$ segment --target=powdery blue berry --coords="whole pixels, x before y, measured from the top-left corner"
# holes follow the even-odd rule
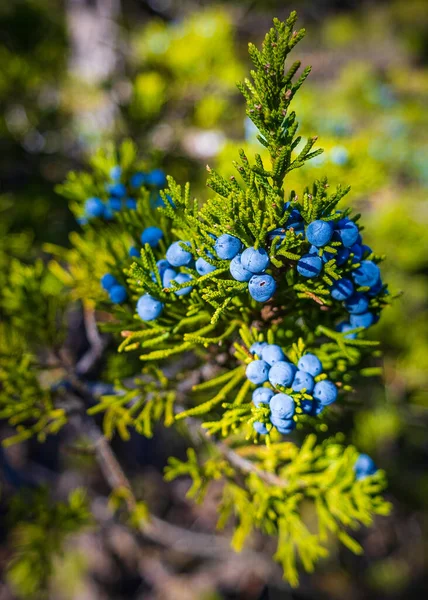
[[[276,418],[285,419],[291,419],[295,413],[295,403],[293,398],[287,394],[283,393],[279,393],[274,395],[271,399],[269,403],[272,415]]]
[[[118,283],[116,279],[112,274],[108,273],[107,273],[102,276],[101,281],[101,285],[104,290],[109,291],[112,287]]]
[[[365,286],[372,287],[379,281],[380,277],[380,270],[378,266],[373,262],[368,260],[364,260],[360,262],[360,266],[355,269],[352,274],[355,282],[360,286]]]
[[[92,198],[87,199],[85,203],[84,208],[86,216],[93,218],[101,218],[104,214],[105,206],[101,199],[94,197],[90,197]]]
[[[116,304],[120,304],[124,302],[127,298],[127,292],[125,288],[123,286],[119,285],[113,285],[115,286],[111,287],[108,293],[111,301]]]
[[[121,210],[122,208],[122,201],[120,198],[114,197],[110,197],[108,200],[108,206],[113,212],[117,212]]]
[[[273,387],[277,387],[279,385],[286,387],[290,386],[294,378],[297,369],[294,365],[288,362],[284,361],[279,361],[274,364],[270,369],[269,374],[269,380]]]
[[[271,299],[274,294],[276,290],[276,283],[273,277],[266,274],[260,275],[253,275],[249,282],[249,292],[252,298],[259,302],[265,302]]]
[[[314,387],[315,383],[313,377],[308,373],[304,371],[298,370],[294,378],[292,385],[292,389],[297,392],[299,392],[305,389],[307,393],[311,393]]]
[[[265,361],[261,360],[255,360],[247,365],[246,370],[246,375],[249,380],[253,383],[257,385],[264,383],[268,380],[269,372],[269,365]]]
[[[334,282],[331,288],[331,295],[334,299],[339,301],[343,301],[350,297],[354,292],[354,286],[352,281],[346,278],[343,278]]]
[[[119,165],[116,165],[110,169],[110,175],[111,179],[116,180],[114,181],[120,180],[122,172],[122,170]]]
[[[320,359],[315,355],[311,353],[307,353],[301,357],[297,365],[299,370],[304,371],[308,373],[314,377],[322,373],[323,368]]]
[[[170,268],[171,265],[169,263],[166,259],[160,259],[156,264],[158,270],[161,277],[161,279],[164,273],[167,268]]]
[[[131,176],[130,181],[130,185],[134,188],[139,188],[145,183],[146,175],[142,172],[138,172]]]
[[[298,273],[304,277],[308,278],[317,277],[320,273],[322,269],[322,260],[319,256],[312,254],[307,254],[301,257],[297,264],[297,269]]]
[[[345,302],[345,307],[348,312],[352,314],[361,314],[367,311],[369,304],[368,299],[363,293],[356,292],[349,298]]]
[[[268,345],[267,344],[266,342],[254,342],[249,349],[252,354],[255,354],[259,356],[260,357],[262,356],[262,352],[264,347]]]
[[[350,314],[350,323],[353,328],[360,327],[369,328],[374,322],[374,316],[370,311],[360,314]]]
[[[191,275],[187,273],[180,273],[175,277],[174,281],[178,284],[181,284],[186,283],[192,280],[193,279]],[[176,296],[181,296],[189,294],[192,290],[192,286],[189,286],[176,291],[175,292]]]
[[[171,265],[175,267],[186,266],[190,264],[192,260],[192,254],[180,246],[183,245],[188,246],[190,249],[191,245],[190,242],[177,241],[170,245],[166,253],[166,258]]]
[[[107,192],[113,196],[120,198],[124,197],[126,194],[126,187],[124,184],[120,183],[114,183],[112,184],[107,184],[106,188]]]
[[[337,387],[332,381],[328,380],[323,380],[316,383],[313,390],[312,394],[314,398],[320,402],[323,406],[327,406],[336,401],[338,393]]]
[[[326,245],[331,239],[333,234],[333,225],[331,222],[320,220],[316,220],[309,224],[306,229],[306,237],[309,242],[313,245],[317,247],[321,247]]]
[[[337,223],[334,238],[342,242],[343,246],[349,248],[358,241],[359,237],[359,232],[358,228],[353,221],[349,220],[348,218],[344,218]]]
[[[282,435],[287,435],[291,433],[295,429],[296,425],[295,421],[292,419],[282,419],[273,415],[271,417],[271,422]]]
[[[164,306],[162,302],[148,294],[146,294],[139,298],[137,305],[137,312],[140,318],[145,321],[151,321],[157,319],[161,315]]]
[[[277,362],[287,360],[284,353],[280,346],[273,344],[267,344],[262,350],[262,358],[271,366]]]
[[[129,250],[129,256],[132,257],[140,257],[140,253],[138,249],[134,246],[131,246]]]
[[[253,427],[256,432],[261,435],[265,435],[269,432],[268,431],[266,427],[262,422],[258,421],[257,421],[253,423]]]
[[[270,261],[269,256],[266,251],[262,248],[258,249],[251,247],[244,250],[241,256],[241,265],[250,272],[254,274],[258,274],[264,272],[268,266]]]
[[[355,328],[349,323],[347,322],[343,322],[338,325],[337,324],[336,330],[343,333],[351,330]],[[344,337],[348,339],[356,339],[358,334],[354,333],[350,333],[344,336]]]
[[[231,260],[229,269],[231,274],[234,279],[240,282],[246,282],[250,280],[253,274],[253,273],[242,266],[241,259],[242,254],[238,254]]]
[[[234,258],[240,251],[242,247],[241,241],[236,237],[229,234],[222,234],[216,241],[214,247],[218,257],[225,260],[230,260]]]
[[[305,414],[307,414],[313,416],[317,416],[323,411],[324,407],[318,400],[311,400],[305,399],[300,402],[300,406]]]
[[[379,294],[382,290],[384,286],[380,278],[379,281],[368,290],[367,293],[370,296],[375,296]]]
[[[357,243],[355,243],[349,248],[350,252],[354,255],[351,262],[355,263],[359,262],[362,258],[363,254],[363,250],[361,245]]]
[[[205,259],[203,257],[199,257],[196,261],[195,266],[197,273],[202,276],[210,273],[216,270],[216,267],[210,263]],[[211,253],[207,254],[211,256],[212,257]]]
[[[141,235],[141,244],[149,244],[153,248],[157,246],[163,237],[163,231],[159,228],[155,226],[150,226],[143,231]]]
[[[172,281],[176,279],[177,273],[173,268],[169,266],[164,269],[162,274],[161,276],[162,280],[162,284],[164,288],[168,288],[172,287],[171,284]]]
[[[156,187],[161,187],[165,186],[167,182],[165,172],[161,169],[155,169],[146,175],[146,183],[147,183]]]
[[[137,206],[137,200],[133,198],[126,198],[125,203],[126,207],[130,210],[136,210]]]
[[[362,480],[368,476],[372,475],[378,470],[373,460],[369,455],[365,454],[360,454],[357,460],[354,465],[354,469],[357,480]]]
[[[252,395],[252,401],[257,408],[260,404],[268,404],[271,398],[273,397],[274,393],[270,388],[260,387],[255,389]]]

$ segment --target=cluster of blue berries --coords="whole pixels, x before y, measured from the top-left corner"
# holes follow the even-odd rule
[[[355,463],[354,468],[355,476],[357,480],[361,480],[377,472],[377,468],[373,460],[369,455],[365,454],[360,454],[356,462]]]
[[[230,272],[233,278],[240,282],[248,282],[248,286],[249,292],[252,298],[259,302],[265,302],[271,299],[276,290],[276,283],[273,277],[265,272],[269,266],[270,260],[267,252],[262,248],[249,247],[242,251],[243,245],[239,239],[229,234],[222,234],[215,242],[214,248],[219,259],[230,260]]]
[[[124,286],[122,286],[112,274],[106,273],[101,279],[101,284],[103,289],[108,292],[109,297],[112,303],[116,304],[120,304],[126,301],[127,297],[127,292]]]
[[[163,288],[170,288],[175,283],[179,285],[190,283],[193,278],[189,273],[179,272],[176,270],[181,267],[192,268],[196,266],[194,262],[192,254],[181,246],[190,247],[190,242],[176,241],[169,246],[166,253],[166,258],[160,260],[156,263],[162,283]],[[141,319],[145,321],[149,321],[154,320],[161,315],[164,307],[163,303],[149,294],[145,294],[137,301],[137,312]],[[191,284],[175,291],[176,296],[183,296],[189,294],[193,288]],[[145,243],[150,243],[148,234],[147,239]],[[151,277],[156,281],[154,272]],[[158,229],[156,228],[147,228],[150,229]],[[152,239],[156,239],[155,235]],[[144,233],[143,231],[142,242]]]
[[[328,379],[314,380],[323,372],[323,366],[318,357],[310,353],[304,354],[298,362],[297,367],[289,361],[280,346],[263,342],[257,342],[250,347],[250,352],[258,358],[249,363],[246,369],[246,376],[253,384],[264,387],[258,387],[253,391],[252,400],[256,407],[262,404],[268,404],[271,411],[270,421],[283,434],[288,434],[295,428],[296,424],[294,417],[297,404],[303,414],[319,415],[325,407],[336,401],[338,393],[336,385]],[[267,434],[268,430],[263,422],[254,422],[254,429],[260,434]],[[303,399],[297,400],[291,395],[293,392],[303,394]],[[282,388],[291,388],[290,394],[274,391]],[[262,386],[269,381],[271,387]],[[309,394],[313,399],[306,398]]]
[[[156,248],[159,244],[163,237],[163,231],[159,227],[153,226],[148,226],[142,233],[140,237],[141,243],[143,245],[148,244],[152,248]],[[140,257],[140,252],[136,246],[132,246],[129,250],[129,257]]]
[[[117,165],[111,169],[110,174],[111,181],[105,186],[108,199],[105,201],[98,197],[92,197],[87,199],[84,206],[84,215],[79,220],[80,224],[85,224],[89,219],[96,218],[111,220],[116,212],[118,212],[124,208],[135,210],[137,206],[137,200],[128,194],[128,188],[135,189],[139,189],[143,184],[153,190],[158,190],[166,185],[166,177],[164,172],[160,169],[155,169],[148,173],[138,172],[134,173],[130,178],[128,187],[121,182],[122,172],[120,167]],[[153,205],[155,207],[164,205],[162,199],[157,192]]]

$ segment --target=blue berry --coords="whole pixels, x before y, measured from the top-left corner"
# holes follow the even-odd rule
[[[322,269],[322,259],[318,256],[312,254],[307,254],[301,257],[297,264],[297,269],[298,273],[304,277],[309,278],[315,277],[319,275]]]
[[[128,197],[125,201],[126,207],[130,210],[136,210],[137,206],[137,200],[133,198]]]
[[[126,290],[123,286],[119,285],[114,285],[109,291],[109,296],[111,301],[116,304],[120,304],[124,302],[127,298],[127,294]]]
[[[345,247],[341,247],[343,248],[339,248],[335,256],[336,263],[338,266],[342,266],[348,259],[350,254],[350,250]]]
[[[337,388],[333,382],[329,380],[323,380],[316,383],[313,390],[313,397],[320,402],[323,406],[327,406],[336,401],[338,393]]]
[[[253,427],[254,429],[258,434],[265,435],[269,432],[268,431],[266,427],[262,422],[258,421],[257,421],[253,423]]]
[[[157,319],[161,315],[164,306],[162,302],[148,294],[146,294],[139,298],[137,305],[137,312],[140,318],[145,321],[151,321]]]
[[[92,218],[101,218],[104,214],[105,206],[101,199],[93,197],[86,200],[84,207],[85,213],[87,217]]]
[[[307,353],[301,357],[297,365],[299,370],[304,371],[308,373],[314,377],[322,373],[323,368],[320,359],[315,355],[311,353]]]
[[[353,328],[360,327],[369,328],[374,322],[374,316],[370,311],[360,314],[350,314],[350,323]]]
[[[257,408],[260,404],[268,404],[274,393],[270,388],[260,387],[255,389],[252,395],[252,401]]]
[[[339,221],[336,226],[337,228],[335,231],[334,239],[338,239],[346,248],[350,248],[352,246],[358,241],[359,237],[359,232],[358,228],[353,221],[349,220],[348,218],[344,218]]]
[[[119,165],[116,165],[110,169],[110,175],[111,179],[116,180],[114,181],[120,180],[122,172],[122,170]]]
[[[167,270],[165,269],[170,268],[171,265],[170,264],[166,259],[160,259],[156,264],[158,270],[161,277],[162,279],[163,273]]]
[[[292,209],[288,218],[286,224],[287,229],[291,228],[296,229],[302,229],[303,226],[304,228],[303,222],[303,218],[300,213],[298,209],[294,208],[295,209]],[[287,209],[289,208],[288,206]]]
[[[275,387],[279,385],[286,387],[290,386],[294,378],[297,369],[294,365],[288,362],[283,361],[279,361],[274,364],[270,369],[269,374],[269,380],[271,384]]]
[[[345,165],[348,161],[349,156],[348,152],[346,148],[342,146],[335,146],[331,149],[330,153],[330,156],[331,160],[334,164],[342,166]]]
[[[146,179],[146,175],[142,172],[138,172],[131,176],[130,181],[130,185],[134,188],[139,188],[144,184]]]
[[[140,252],[135,246],[131,246],[129,250],[129,256],[132,257],[140,257]]]
[[[354,329],[354,328],[351,324],[346,322],[341,322],[343,323],[338,324],[336,328],[337,331],[342,332],[346,332]],[[356,339],[358,334],[354,333],[350,333],[344,336],[344,337],[348,339]]]
[[[273,344],[267,344],[262,350],[262,358],[271,366],[279,361],[285,361],[286,359],[285,355],[283,351],[280,346]]]
[[[114,197],[110,197],[108,200],[108,205],[111,210],[115,212],[120,211],[122,208],[122,200],[119,198]]]
[[[312,415],[314,413],[315,401],[307,399],[304,399],[300,401],[300,407],[302,410],[304,414]]]
[[[186,283],[192,280],[193,279],[191,275],[187,273],[180,273],[175,277],[174,281],[178,284],[181,284]],[[178,296],[186,295],[190,293],[192,290],[192,286],[189,286],[176,291],[175,290],[175,294]]]
[[[109,291],[112,287],[118,283],[116,279],[112,274],[108,273],[107,273],[101,277],[101,285],[104,290]]]
[[[327,221],[320,220],[316,220],[309,224],[306,229],[306,237],[309,242],[313,245],[317,247],[321,247],[326,245],[331,239],[333,234],[333,226],[331,222]]]
[[[250,294],[252,298],[259,302],[265,302],[271,299],[274,294],[276,290],[276,283],[273,277],[266,274],[260,275],[253,275],[250,280],[248,285]]]
[[[261,360],[255,360],[247,365],[246,370],[246,375],[249,380],[253,383],[257,385],[264,383],[268,380],[269,372],[269,365],[265,361]]]
[[[365,256],[369,256],[373,252],[371,248],[367,245],[363,244],[361,246],[362,251],[362,255]]]
[[[339,301],[343,301],[350,297],[354,292],[354,286],[351,280],[343,278],[341,280],[335,281],[331,288],[331,295],[334,299]]]
[[[241,254],[238,254],[231,260],[229,269],[231,274],[234,279],[240,282],[246,282],[250,280],[253,274],[253,273],[242,266],[241,261]]]
[[[367,311],[369,304],[367,297],[361,293],[357,292],[345,301],[345,307],[348,312],[352,314],[361,314]]]
[[[382,290],[383,288],[383,284],[380,278],[379,280],[375,285],[371,286],[367,293],[370,296],[375,296],[379,294]]]
[[[274,395],[271,399],[269,404],[272,413],[276,418],[285,419],[291,419],[295,413],[295,403],[293,398],[287,394],[283,393],[279,393]]]
[[[363,250],[361,245],[357,243],[356,243],[351,246],[349,250],[354,255],[352,261],[355,262],[359,262],[361,259],[363,255]]]
[[[157,246],[163,237],[163,232],[160,228],[153,226],[147,228],[142,232],[141,236],[141,240],[142,244],[149,244],[153,248]]]
[[[290,434],[295,428],[297,423],[292,419],[282,419],[273,415],[271,417],[271,423],[275,426],[279,433],[286,435]]]
[[[278,227],[280,228],[276,228],[268,232],[268,236],[271,240],[276,237],[278,237],[282,239],[285,237],[286,233],[286,229],[284,228]]]
[[[361,480],[369,476],[374,474],[378,470],[372,458],[366,454],[360,454],[357,460],[354,465],[354,469],[357,480]]]
[[[166,257],[168,261],[171,265],[175,267],[186,266],[190,264],[192,260],[192,256],[191,253],[182,248],[181,245],[187,245],[190,249],[191,245],[190,242],[177,241],[170,245],[166,253]]]
[[[124,184],[120,183],[116,183],[112,184],[107,184],[106,186],[107,192],[113,196],[115,196],[121,198],[125,196],[126,196],[126,188]]]
[[[241,241],[236,237],[229,234],[222,234],[216,241],[214,247],[218,257],[221,259],[230,260],[234,258],[240,251],[242,247]]]
[[[216,267],[210,263],[205,259],[203,257],[199,257],[196,261],[195,266],[197,273],[202,276],[210,273],[216,270]],[[212,257],[212,253],[208,252],[208,256]]]
[[[315,385],[313,377],[308,373],[304,371],[298,370],[294,378],[292,385],[292,389],[297,392],[299,392],[305,389],[307,393],[311,393]]]
[[[266,251],[262,248],[257,249],[255,248],[251,247],[244,250],[241,256],[241,265],[250,272],[254,274],[258,274],[264,272],[268,266],[270,261],[269,256]]]
[[[164,288],[170,288],[171,286],[171,281],[175,280],[177,273],[173,268],[169,266],[163,270],[163,272],[161,276],[162,280],[162,284]]]
[[[146,175],[146,182],[150,185],[152,185],[160,188],[165,186],[167,182],[165,172],[161,169],[155,169]]]
[[[262,356],[262,352],[264,347],[268,345],[267,344],[266,342],[254,342],[249,349],[250,352],[259,356],[260,357]]]
[[[368,260],[364,260],[360,262],[360,266],[353,271],[352,275],[356,283],[361,286],[365,286],[372,287],[379,281],[380,277],[380,270],[378,266],[373,262]]]

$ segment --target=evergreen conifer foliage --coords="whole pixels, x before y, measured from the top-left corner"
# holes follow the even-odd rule
[[[189,449],[187,462],[171,458],[166,473],[167,481],[183,475],[192,478],[191,496],[201,502],[211,480],[224,480],[218,525],[234,522],[233,548],[241,550],[255,529],[278,539],[275,559],[283,566],[285,579],[297,586],[299,565],[309,572],[327,553],[327,537],[333,535],[356,554],[363,550],[351,533],[362,525],[369,526],[376,515],[387,515],[391,507],[382,497],[386,477],[340,435],[326,437],[330,420],[338,418],[359,375],[377,374],[369,359],[378,352],[376,342],[365,339],[365,331],[376,322],[390,299],[378,266],[382,258],[363,244],[359,216],[337,206],[350,188],[330,190],[326,178],[311,183],[301,191],[287,189],[287,174],[323,151],[315,148],[317,137],[302,141],[292,102],[311,70],[287,59],[305,31],[295,31],[296,16],[294,12],[285,23],[275,19],[260,50],[250,43],[251,76],[238,86],[246,100],[247,115],[258,129],[260,143],[268,149],[271,164],[265,164],[259,155],[249,159],[242,150],[236,165],[237,176],[227,179],[208,167],[210,195],[204,202],[192,198],[189,184],[181,185],[157,169],[147,172],[132,142],[125,142],[118,151],[108,146],[93,158],[91,173],[72,173],[59,191],[70,199],[72,208],[82,225],[82,233],[72,235],[72,249],[47,248],[55,257],[49,269],[69,290],[71,298],[97,310],[100,330],[116,338],[119,356],[110,357],[106,377],[115,388],[89,408],[89,415],[104,413],[104,434],[110,439],[116,432],[127,440],[131,428],[148,438],[159,421],[187,432],[195,447]],[[318,520],[316,526],[306,524],[303,509],[311,504]],[[63,426],[63,411],[56,417]]]

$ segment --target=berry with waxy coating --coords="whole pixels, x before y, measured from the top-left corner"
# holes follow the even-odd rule
[[[336,330],[340,332],[346,332],[354,329],[354,328],[350,323],[346,322],[343,322],[338,325],[337,324]],[[356,339],[358,334],[354,333],[350,333],[344,336],[344,337],[348,339]]]
[[[94,197],[90,197],[92,198],[87,199],[84,206],[85,213],[87,217],[94,218],[100,218],[104,216],[105,206],[101,199]]]
[[[369,289],[366,293],[370,296],[375,296],[379,294],[382,290],[383,288],[383,284],[381,279],[379,279],[379,281]]]
[[[142,172],[138,172],[134,174],[133,174],[130,179],[130,185],[134,188],[139,188],[144,184],[146,179],[146,175]]]
[[[360,327],[369,328],[374,322],[374,314],[369,311],[361,314],[350,314],[350,324],[353,328]]]
[[[296,425],[295,421],[292,419],[282,419],[274,415],[271,415],[271,423],[275,426],[279,433],[286,435],[291,433],[295,429]]]
[[[253,275],[249,282],[249,292],[252,298],[259,302],[265,302],[271,299],[274,294],[276,290],[276,283],[273,277],[266,274],[260,275]]]
[[[297,264],[297,269],[298,273],[304,277],[308,278],[317,277],[320,273],[323,265],[322,260],[319,256],[312,254],[307,254],[302,256],[299,260]]]
[[[110,197],[108,200],[108,206],[111,211],[116,212],[120,211],[122,208],[122,201],[120,198],[114,197]]]
[[[270,369],[269,374],[269,380],[273,387],[280,385],[286,387],[290,386],[294,378],[297,369],[294,365],[288,362],[283,361],[279,361],[274,364]]]
[[[242,247],[242,242],[237,238],[229,234],[222,234],[216,241],[214,247],[217,254],[218,258],[226,260],[230,260],[234,258],[240,251]]]
[[[150,226],[143,231],[141,235],[141,244],[149,244],[153,248],[157,246],[163,237],[163,231],[159,228],[155,226]]]
[[[347,311],[352,314],[361,314],[367,311],[369,304],[367,297],[361,293],[357,292],[346,300],[344,304]]]
[[[161,279],[163,275],[166,270],[167,269],[171,267],[171,266],[167,260],[165,259],[160,259],[156,264],[158,270],[161,277]]]
[[[260,387],[255,389],[252,395],[252,401],[257,408],[260,404],[269,404],[270,399],[273,397],[274,393],[270,388]]]
[[[246,370],[246,377],[253,383],[257,385],[264,383],[268,380],[269,372],[269,365],[265,361],[261,360],[254,360],[247,365]]]
[[[145,294],[138,299],[137,306],[137,312],[140,318],[145,321],[151,321],[157,319],[161,314],[163,310],[163,303],[155,298],[149,294]]]
[[[197,273],[202,276],[210,273],[216,270],[216,267],[210,263],[205,259],[203,257],[199,257],[196,261],[195,266]],[[211,252],[207,254],[212,257]]]
[[[283,393],[279,393],[274,395],[271,399],[269,404],[271,411],[272,415],[276,418],[285,419],[291,419],[295,413],[295,404],[294,400],[290,395]]]
[[[192,280],[193,279],[191,275],[187,273],[178,273],[178,274],[174,279],[174,280],[177,284],[181,284],[186,283]],[[192,290],[192,286],[189,286],[176,291],[175,292],[176,296],[181,296],[189,294]]]
[[[336,226],[336,229],[334,233],[333,239],[337,239],[342,242],[343,246],[349,248],[359,240],[359,232],[358,228],[353,221],[349,220],[348,218],[344,218],[339,221]]]
[[[262,248],[257,249],[252,247],[244,250],[241,256],[241,265],[253,274],[258,274],[264,272],[268,266],[270,261],[269,256],[266,251]]]
[[[131,210],[136,210],[137,206],[137,200],[133,198],[126,198],[125,203],[126,207]]]
[[[112,184],[107,184],[106,187],[107,192],[113,196],[120,198],[124,197],[126,194],[126,188],[124,184],[120,183],[114,183]]]
[[[340,279],[334,282],[331,288],[331,295],[334,299],[339,301],[343,301],[350,297],[354,292],[354,286],[351,280],[345,278]]]
[[[172,287],[171,285],[171,281],[176,279],[177,273],[173,268],[169,266],[163,270],[163,272],[161,276],[162,280],[162,284],[164,288],[168,288]]]
[[[118,283],[116,279],[112,274],[108,273],[107,273],[101,277],[101,286],[102,286],[104,290],[109,291],[112,287]]]
[[[352,275],[354,280],[357,285],[362,286],[366,286],[371,287],[377,284],[380,278],[380,270],[378,266],[374,262],[367,260],[363,260],[357,268],[353,271]]]
[[[127,298],[127,292],[125,288],[123,286],[119,285],[114,285],[109,291],[109,297],[112,302],[116,304],[120,304],[124,302]]]
[[[295,375],[292,386],[293,391],[299,392],[305,389],[307,393],[311,393],[314,387],[315,383],[313,377],[308,373],[304,371],[298,370]]]
[[[231,274],[234,279],[240,282],[246,282],[250,280],[253,275],[252,272],[243,267],[241,260],[241,254],[238,254],[231,260],[229,269]]]
[[[330,405],[331,403],[335,402],[337,398],[338,392],[337,388],[333,382],[329,380],[323,380],[316,383],[314,387],[312,395],[317,400],[324,406]]]
[[[262,350],[262,358],[271,366],[279,361],[285,361],[286,358],[284,353],[280,346],[273,344],[267,344]]]
[[[267,344],[266,342],[256,342],[254,343],[253,343],[249,349],[249,350],[252,354],[256,354],[260,357],[262,356],[262,352],[264,347],[268,345]]]
[[[253,427],[254,429],[258,434],[265,435],[269,432],[268,431],[266,427],[262,422],[258,421],[257,421],[253,423]]]
[[[134,246],[131,246],[128,253],[130,257],[140,257],[140,253],[138,249]]]
[[[190,264],[192,260],[192,256],[191,253],[181,247],[183,245],[191,247],[190,242],[177,241],[171,244],[168,249],[166,253],[166,258],[173,267],[177,267],[186,266]]]
[[[165,186],[167,182],[165,172],[161,169],[154,169],[146,175],[145,179],[147,184],[155,186],[160,188],[161,187]]]
[[[361,480],[369,476],[374,474],[378,470],[373,460],[369,455],[365,454],[360,454],[356,461],[354,465],[354,469],[357,480]]]
[[[315,220],[308,225],[306,229],[306,237],[309,242],[310,243],[317,247],[321,247],[326,245],[331,240],[333,233],[334,228],[332,223],[328,221],[319,220]]]
[[[311,353],[307,353],[302,356],[299,360],[297,365],[299,370],[304,371],[308,373],[314,377],[322,373],[323,368],[320,359],[315,355]]]

